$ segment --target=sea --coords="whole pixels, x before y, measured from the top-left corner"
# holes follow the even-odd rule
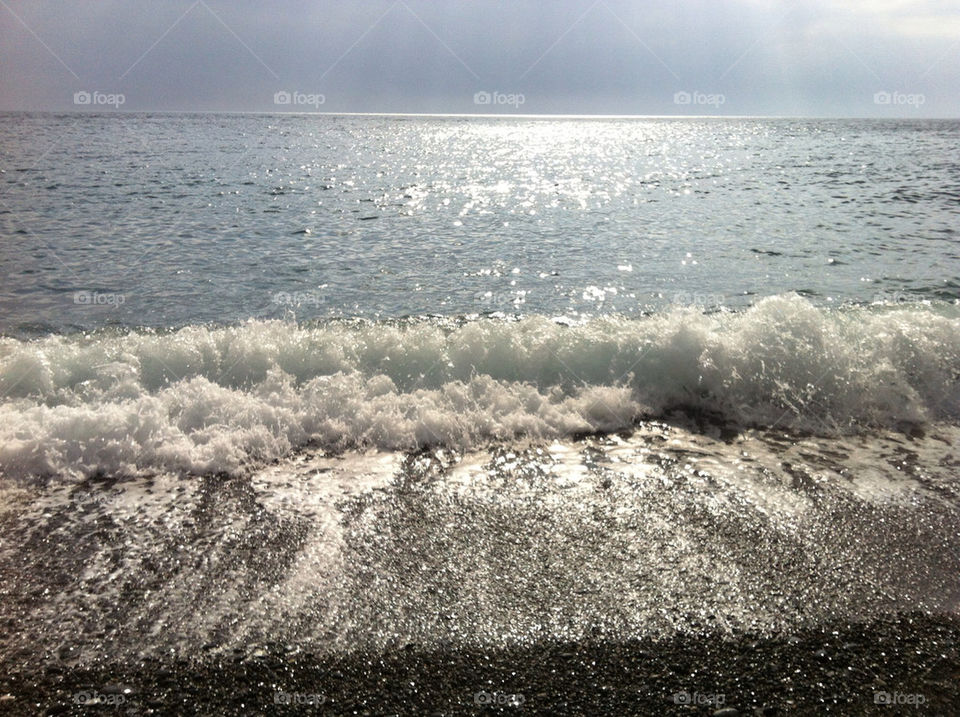
[[[252,650],[269,635],[293,645],[429,644],[455,634],[390,605],[425,605],[461,615],[459,639],[482,642],[591,634],[582,600],[612,633],[679,629],[703,620],[703,587],[688,575],[712,575],[724,563],[724,584],[709,591],[727,628],[914,608],[957,613],[957,582],[960,485],[960,121],[803,119],[0,113],[0,491],[7,538],[0,560],[20,565],[23,595],[47,585],[59,596],[18,613],[25,637],[7,650],[74,661],[91,655],[217,649]],[[332,590],[350,575],[344,549],[367,551],[392,528],[406,541],[424,526],[415,510],[374,498],[411,489],[431,492],[434,538],[422,555],[447,555],[449,573],[422,574],[410,555],[399,581]],[[592,535],[603,564],[592,571],[577,552],[577,580],[522,552],[511,552],[530,591],[556,589],[538,602],[497,590],[476,551],[504,538],[493,527],[510,515],[517,531],[562,560],[565,535]],[[24,564],[16,547],[65,530],[87,567],[69,580],[42,572],[53,558],[37,546]],[[783,564],[755,565],[746,541],[732,553],[721,526],[785,547]],[[286,545],[262,565],[233,538],[253,529]],[[592,509],[615,521],[637,518],[615,547],[597,536]],[[485,619],[478,622],[437,600],[436,579]],[[542,533],[530,534],[554,499],[566,506]],[[685,566],[683,575],[647,569],[654,558]],[[381,578],[400,566],[370,553]],[[438,516],[448,508],[479,542]],[[216,562],[220,583],[204,577]]]
[[[155,471],[234,472],[307,446],[408,450],[434,443],[465,447],[518,437],[555,437],[628,428],[641,416],[661,416],[675,408],[712,412],[721,423],[841,433],[960,419],[960,124],[954,121],[860,121],[772,119],[629,119],[177,114],[7,114],[0,116],[0,472],[14,477]]]

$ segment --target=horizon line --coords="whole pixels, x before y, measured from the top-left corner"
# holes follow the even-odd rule
[[[156,110],[132,110],[122,109],[93,111],[84,109],[0,109],[0,114],[60,114],[102,116],[117,114],[169,114],[176,115],[199,114],[222,115],[241,115],[345,117],[410,117],[516,119],[782,119],[805,120],[889,120],[893,121],[914,120],[960,120],[960,116],[914,116],[840,115],[792,115],[758,114],[735,115],[661,114],[543,113],[538,114],[516,113],[454,113],[432,112],[312,112],[308,111],[294,112],[255,110],[186,110],[180,109]]]

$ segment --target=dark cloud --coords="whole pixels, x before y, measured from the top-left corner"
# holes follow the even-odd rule
[[[526,0],[373,0],[360,2],[183,0],[159,3],[145,0],[104,0],[97,2],[1,0],[0,13],[0,109],[76,109],[73,94],[82,90],[124,94],[124,110],[234,110],[321,109],[325,111],[438,112],[512,111],[569,113],[887,115],[956,116],[960,110],[960,2],[867,0],[792,2],[769,0],[684,1],[558,0],[549,3]],[[524,105],[475,105],[476,92],[523,94]],[[274,95],[285,90],[325,100],[298,106],[274,105]]]

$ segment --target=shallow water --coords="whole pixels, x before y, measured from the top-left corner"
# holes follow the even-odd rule
[[[386,650],[413,643],[423,649],[590,641],[705,634],[720,636],[793,630],[830,621],[865,620],[900,610],[955,614],[960,606],[958,534],[958,428],[942,424],[913,439],[896,432],[833,439],[763,430],[724,439],[718,426],[699,428],[683,423],[644,422],[628,433],[460,451],[437,449],[412,455],[373,451],[336,456],[307,451],[241,478],[156,476],[122,481],[101,480],[4,491],[0,521],[7,540],[0,549],[0,564],[11,569],[9,591],[37,598],[8,604],[4,613],[21,627],[0,644],[6,655],[31,662],[44,655],[68,666],[156,658],[190,659],[237,653],[255,658],[279,646],[287,652],[325,653]]]

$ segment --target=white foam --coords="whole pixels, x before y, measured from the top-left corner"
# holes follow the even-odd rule
[[[299,326],[290,323],[253,321],[235,328],[188,327],[174,332],[0,340],[0,470],[5,476],[127,474],[157,471],[238,473],[309,443],[333,447],[369,446],[392,450],[444,442],[464,449],[483,441],[526,435],[545,438],[628,426],[644,413],[661,413],[679,405],[712,411],[738,423],[833,432],[960,417],[960,315],[951,307],[819,309],[797,296],[767,298],[743,313],[704,314],[682,309],[642,319],[604,318],[569,327],[536,315],[519,321],[478,320],[457,326],[430,321]]]

